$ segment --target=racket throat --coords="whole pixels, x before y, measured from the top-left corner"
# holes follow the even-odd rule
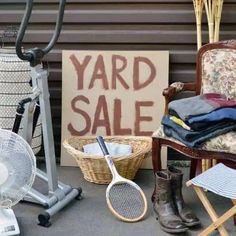
[[[109,167],[113,177],[113,179],[118,176],[119,176],[119,175],[114,164],[112,157],[110,155],[106,155],[104,156],[107,163]]]

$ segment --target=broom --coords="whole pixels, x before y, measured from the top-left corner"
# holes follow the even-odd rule
[[[207,17],[208,22],[209,36],[209,41],[210,43],[214,42],[219,41],[219,36],[220,24],[224,0],[193,0],[194,9],[196,18],[197,36],[197,49],[199,50],[202,45],[202,34],[201,30],[202,20],[203,8],[205,4],[205,9]],[[211,161],[209,160],[202,160],[202,171],[204,171],[210,168],[211,166]],[[217,163],[216,160],[213,160],[212,163],[214,165]]]
[[[196,20],[197,36],[197,49],[199,50],[201,48],[202,44],[202,31],[201,27],[202,23],[202,17],[204,4],[204,0],[193,0],[193,4],[195,13]],[[205,171],[206,169],[206,160],[202,160],[202,171]]]
[[[210,43],[219,41],[219,36],[220,24],[223,6],[223,0],[204,0],[205,9],[207,17],[208,22],[209,36],[209,41]],[[213,166],[216,165],[217,161],[216,160],[212,160],[212,164],[210,160],[207,160],[206,163],[206,169],[209,169],[213,164]]]
[[[215,13],[216,1],[218,0],[204,0],[205,9],[207,17],[208,24],[209,40],[210,43],[214,42],[214,29]],[[205,170],[208,170],[212,165],[212,161],[210,160],[206,160],[205,165]]]
[[[220,41],[219,40],[220,28],[220,24],[221,18],[223,7],[224,0],[217,0],[216,5],[215,20],[215,27],[214,42]],[[217,161],[215,160],[213,160],[213,166],[217,164]]]
[[[223,7],[224,0],[214,0],[216,1],[215,12],[215,21],[214,38],[214,42],[215,42],[219,41],[219,36],[220,26],[221,18]],[[213,166],[217,164],[217,160],[212,160],[212,164]]]

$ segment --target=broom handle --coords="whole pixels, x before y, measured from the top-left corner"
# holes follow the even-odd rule
[[[201,22],[199,23],[198,21],[197,26],[197,49],[199,50],[201,48],[202,44],[202,33],[201,35],[202,31]]]

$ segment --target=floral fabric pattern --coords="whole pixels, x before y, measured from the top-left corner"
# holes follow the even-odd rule
[[[230,49],[213,49],[208,51],[203,55],[202,62],[202,93],[208,93],[213,92],[225,94],[229,99],[236,98],[236,50]]]

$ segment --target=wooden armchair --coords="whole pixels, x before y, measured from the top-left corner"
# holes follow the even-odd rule
[[[230,40],[204,45],[199,51],[197,56],[196,83],[175,83],[163,91],[163,95],[165,98],[165,115],[168,111],[168,103],[179,93],[183,91],[193,91],[197,95],[204,93],[216,92],[226,94],[228,97],[236,99],[236,40]],[[197,148],[190,148],[173,138],[167,137],[164,133],[162,127],[161,127],[153,133],[152,140],[152,159],[154,172],[162,169],[161,160],[161,150],[162,146],[167,146],[191,158],[190,178],[192,178],[200,172],[202,171],[201,161],[208,159],[208,160],[225,161],[232,163],[232,161],[236,161],[236,131],[230,132],[227,133],[214,138],[204,143],[201,149]]]

